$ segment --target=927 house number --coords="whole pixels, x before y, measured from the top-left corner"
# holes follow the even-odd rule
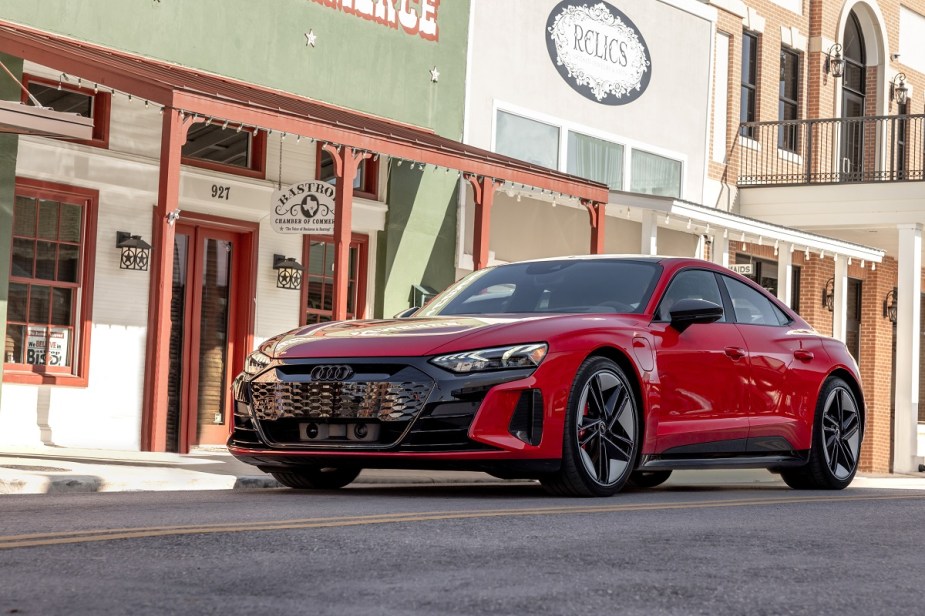
[[[223,200],[227,201],[230,200],[230,186],[224,186],[213,184],[211,187],[211,198],[218,200]]]

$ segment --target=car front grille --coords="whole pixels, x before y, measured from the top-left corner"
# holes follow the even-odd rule
[[[411,419],[421,412],[433,383],[421,382],[391,382],[387,381],[371,382],[295,382],[251,382],[251,392],[253,411],[257,419],[262,421],[292,418],[319,419],[377,419],[381,421],[398,421]]]

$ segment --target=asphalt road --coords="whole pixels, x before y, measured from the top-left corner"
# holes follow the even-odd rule
[[[792,491],[776,484],[747,488],[678,486],[626,493],[610,499],[553,499],[531,484],[461,486],[366,486],[325,493],[280,490],[18,496],[0,497],[0,614],[327,614],[346,616],[366,614],[809,614],[925,614],[925,491],[857,489],[834,493]]]

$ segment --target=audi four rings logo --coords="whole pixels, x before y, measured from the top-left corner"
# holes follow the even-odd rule
[[[318,381],[343,381],[350,377],[353,373],[352,369],[346,365],[321,365],[313,368],[311,372],[312,379]]]

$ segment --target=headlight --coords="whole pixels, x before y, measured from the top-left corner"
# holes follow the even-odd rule
[[[249,355],[245,360],[244,367],[244,373],[250,375],[254,375],[266,368],[273,361],[270,357],[258,350]]]
[[[548,346],[544,343],[527,344],[476,350],[439,356],[430,360],[433,364],[456,373],[466,373],[495,370],[526,368],[536,368],[547,354]]]

